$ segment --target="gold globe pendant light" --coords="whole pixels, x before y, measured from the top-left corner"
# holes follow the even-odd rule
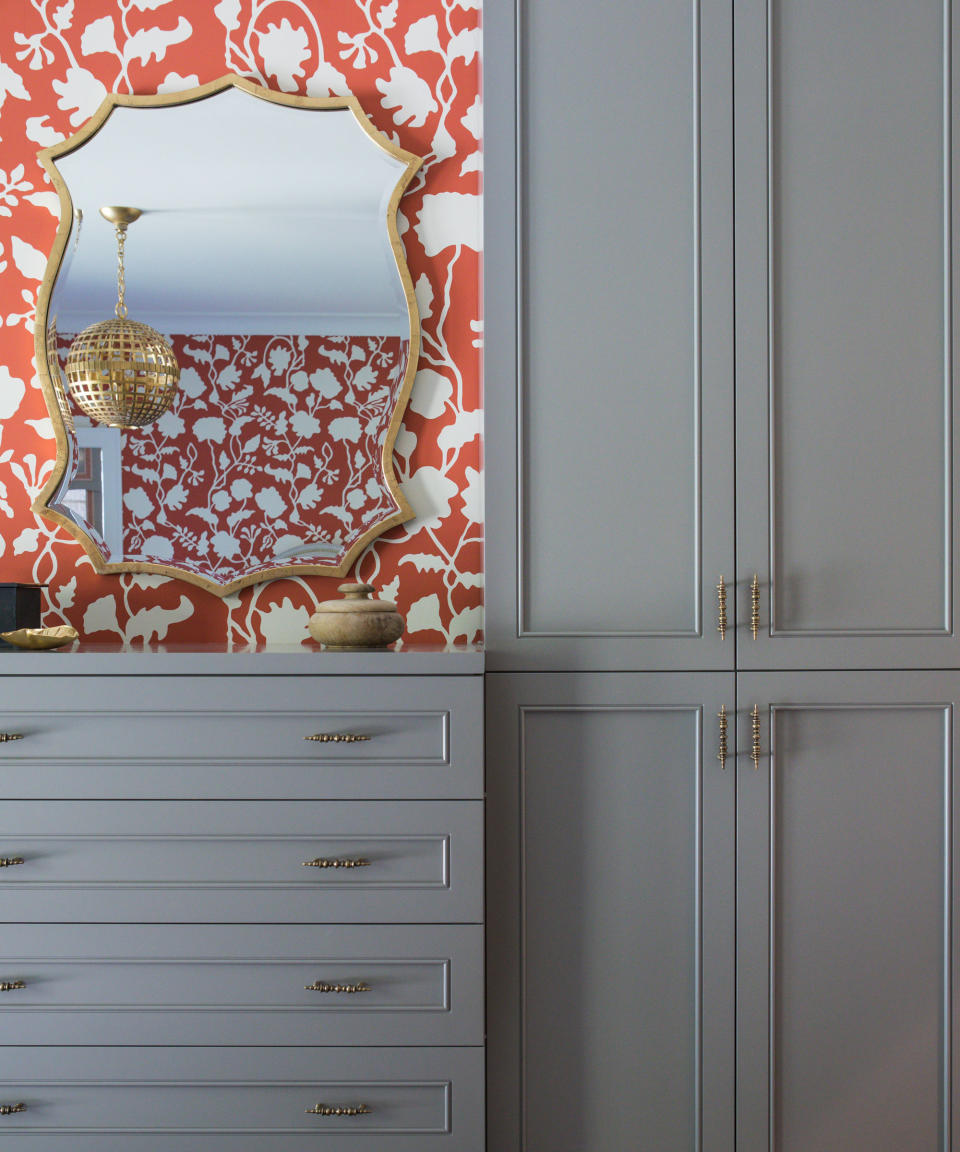
[[[70,345],[66,365],[66,374],[70,393],[79,408],[94,421],[115,428],[139,428],[150,424],[170,408],[176,395],[180,370],[172,348],[160,333],[148,325],[128,319],[125,300],[124,252],[127,227],[141,215],[141,209],[109,205],[99,209],[104,218],[115,225],[118,256],[118,297],[114,318],[94,324],[81,332]]]

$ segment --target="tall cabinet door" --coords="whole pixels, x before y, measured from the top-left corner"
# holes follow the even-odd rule
[[[957,904],[954,710],[960,693],[960,673],[839,673],[744,673],[738,681],[742,747],[738,762],[737,1152],[809,1152],[826,1148],[850,1152],[944,1152],[960,1146],[960,1119],[953,1105],[960,1064],[953,1008],[957,984]],[[749,708],[758,705],[757,760],[752,762]]]
[[[957,618],[957,456],[952,389],[956,358],[953,330],[957,313],[954,113],[957,105],[956,23],[953,0],[745,0],[735,5],[737,414],[739,667],[945,667],[960,664]],[[751,582],[757,573],[757,639],[751,635]]]
[[[733,1152],[734,734],[731,720],[726,765],[718,761],[719,709],[732,710],[734,677],[727,674],[655,675],[495,674],[488,677],[488,920],[489,1148],[505,1152]]]
[[[577,0],[486,0],[485,5],[485,358],[488,668],[732,668],[733,634],[718,635],[716,584],[732,581],[733,539],[731,20],[726,0],[610,0],[600,11]]]

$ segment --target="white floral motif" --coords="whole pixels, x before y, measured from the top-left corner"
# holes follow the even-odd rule
[[[115,55],[118,54],[115,27],[113,17],[108,15],[97,19],[86,26],[81,38],[81,52],[85,55],[90,55],[102,52],[107,52]]]
[[[301,26],[294,28],[285,16],[279,24],[268,24],[266,31],[259,34],[259,48],[266,74],[275,78],[281,90],[291,92],[296,90],[298,78],[303,77],[305,71],[303,66],[310,54],[309,39],[306,29]]]
[[[29,100],[29,96],[22,79],[11,67],[0,61],[0,107],[4,102],[7,95],[12,95],[15,99]]]
[[[71,112],[70,123],[73,127],[77,127],[89,118],[97,109],[107,94],[107,89],[91,72],[79,67],[69,67],[63,80],[53,80],[53,87],[60,97],[57,107]]]
[[[199,78],[196,74],[188,76],[181,76],[175,72],[169,72],[157,89],[158,93],[166,93],[183,91],[199,85]]]
[[[64,138],[63,134],[46,123],[49,118],[48,115],[28,118],[26,124],[26,133],[27,139],[41,147],[48,147],[58,142]]]
[[[428,115],[437,110],[438,105],[427,82],[409,67],[398,66],[391,69],[388,79],[376,81],[377,88],[383,95],[383,107],[396,110],[393,118],[396,125],[408,123],[413,127],[420,127],[425,123]]]
[[[240,0],[222,0],[214,7],[214,14],[228,32],[235,30],[240,26],[240,18],[241,5]]]
[[[481,216],[479,198],[474,195],[451,192],[423,196],[423,208],[415,229],[428,256],[436,256],[446,248],[464,245],[478,252],[482,246],[481,233]]]
[[[25,382],[12,376],[5,365],[0,364],[0,421],[9,419],[16,413],[25,394],[26,390]]]

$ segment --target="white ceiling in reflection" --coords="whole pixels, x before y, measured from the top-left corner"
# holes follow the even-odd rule
[[[113,315],[116,298],[116,246],[113,228],[98,212],[104,204],[133,205],[145,213],[129,228],[126,245],[126,298],[130,317],[169,333],[408,334],[410,317],[386,225],[388,202],[406,166],[375,143],[348,109],[324,110],[295,109],[267,102],[232,88],[211,97],[191,104],[149,109],[117,107],[97,134],[74,152],[55,160],[83,222],[71,237],[53,301],[59,332],[73,332]]]

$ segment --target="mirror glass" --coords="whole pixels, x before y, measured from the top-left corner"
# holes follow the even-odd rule
[[[244,80],[229,78],[176,96],[112,97],[78,135],[40,154],[61,196],[61,223],[38,308],[37,353],[58,438],[58,467],[35,508],[77,535],[100,572],[152,571],[179,576],[221,594],[274,576],[311,573],[342,575],[371,538],[411,516],[392,471],[392,447],[415,372],[420,337],[413,291],[396,225],[398,200],[421,162],[374,130],[354,98],[311,99],[272,93]],[[121,204],[141,210],[124,235],[124,297],[130,318],[159,330],[173,349],[181,373],[173,405],[144,428],[110,428],[83,415],[70,396],[63,367],[73,338],[88,326],[113,317],[118,295],[116,231],[99,209]]]

